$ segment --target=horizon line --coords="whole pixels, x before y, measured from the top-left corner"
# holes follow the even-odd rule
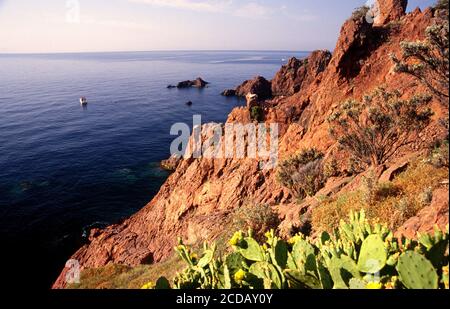
[[[123,50],[121,51],[63,51],[41,52],[0,52],[0,55],[40,55],[63,54],[89,54],[112,53],[140,53],[163,52],[291,52],[310,53],[314,50],[310,50],[274,49],[212,49],[168,49],[166,50],[131,50],[127,51]]]

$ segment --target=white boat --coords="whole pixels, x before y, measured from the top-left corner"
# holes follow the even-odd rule
[[[81,97],[79,100],[81,105],[86,105],[88,103],[86,97]]]

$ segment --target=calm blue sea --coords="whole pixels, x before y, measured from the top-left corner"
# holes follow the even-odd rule
[[[245,104],[235,98],[223,98],[220,92],[256,75],[262,75],[270,79],[290,56],[305,57],[307,52],[237,52],[150,52],[8,55],[0,55],[0,233],[2,241],[2,262],[12,266],[25,265],[26,276],[32,276],[37,287],[48,288],[69,256],[80,246],[89,228],[117,222],[134,213],[151,200],[168,175],[159,168],[159,161],[168,157],[170,144],[173,138],[169,133],[171,125],[176,122],[192,123],[192,114],[201,114],[204,122],[212,121],[223,122],[232,108]],[[166,89],[167,85],[200,76],[211,83],[207,89]],[[78,102],[80,96],[86,96],[90,103],[84,109]],[[194,102],[190,108],[184,103],[188,101]]]

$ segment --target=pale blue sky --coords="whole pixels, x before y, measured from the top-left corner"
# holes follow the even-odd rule
[[[22,0],[0,0],[0,52],[68,52],[93,51],[193,50],[300,50],[333,49],[342,23],[350,16],[353,9],[364,4],[368,0],[163,0],[42,0],[38,1]],[[433,4],[435,0],[409,0],[409,10],[418,6],[423,8]]]

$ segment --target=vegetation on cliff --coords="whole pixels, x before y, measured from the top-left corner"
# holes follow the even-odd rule
[[[331,135],[341,145],[343,149],[349,151],[365,170],[369,166],[377,166],[384,164],[401,150],[401,148],[417,141],[418,134],[430,123],[430,119],[433,113],[428,105],[432,98],[428,95],[416,95],[409,99],[401,99],[401,94],[397,91],[389,91],[381,86],[371,93],[364,96],[362,101],[351,99],[341,104],[336,112],[329,117]]]
[[[368,172],[362,177],[360,187],[341,193],[331,198],[327,197],[323,198],[319,205],[312,210],[312,225],[316,233],[332,230],[338,227],[340,220],[345,219],[350,211],[366,210],[367,218],[372,222],[386,224],[391,230],[396,230],[407,220],[416,215],[418,211],[431,204],[433,194],[449,176],[448,163],[448,143],[444,142],[441,146],[437,148],[428,156],[418,158],[411,162],[406,170],[391,181],[380,181],[373,170]]]
[[[449,24],[448,20],[449,16],[449,4],[448,0],[439,0],[434,7],[434,23],[426,29],[426,39],[422,41],[411,42],[405,41],[401,43],[402,55],[399,60],[394,54],[392,58],[396,64],[395,68],[396,72],[409,74],[421,82],[444,104],[448,104],[449,92]]]
[[[298,154],[287,160],[283,161],[279,164],[277,178],[282,185],[290,189],[293,195],[297,198],[302,199],[308,196],[313,196],[323,187],[325,180],[323,168],[324,165],[323,160],[324,154],[313,148],[311,149],[304,149]]]

